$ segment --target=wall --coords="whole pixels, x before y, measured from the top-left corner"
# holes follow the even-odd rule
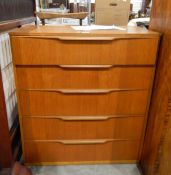
[[[143,0],[131,0],[131,2],[133,5],[133,11],[136,12],[137,12],[141,9]]]

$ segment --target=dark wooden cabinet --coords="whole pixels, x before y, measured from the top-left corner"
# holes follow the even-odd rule
[[[156,73],[155,83],[153,91],[153,96],[152,100],[149,114],[149,118],[147,130],[143,152],[141,160],[141,164],[143,171],[145,175],[169,175],[171,172],[171,26],[170,28],[171,22],[171,1],[169,0],[161,1],[157,0],[153,0],[153,4],[151,17],[151,21],[150,28],[154,30],[162,33],[162,36],[160,45],[158,62],[157,66]]]
[[[6,110],[4,94],[3,89],[2,80],[1,71],[0,73],[0,100],[1,98],[0,103],[0,166],[1,168],[5,166],[10,166],[10,165],[9,161],[10,162],[12,158],[12,152],[8,150],[11,150],[11,144],[9,131],[7,121],[7,114]],[[4,158],[5,157],[7,158]]]

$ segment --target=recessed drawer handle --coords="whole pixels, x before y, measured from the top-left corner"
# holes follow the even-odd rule
[[[91,140],[35,140],[35,142],[44,142],[48,143],[46,142],[53,143],[58,143],[66,145],[83,145],[88,144],[86,145],[91,144],[106,144],[104,143],[115,141],[120,141],[124,139],[93,139]]]
[[[65,94],[106,94],[114,92],[134,91],[144,91],[147,89],[75,89],[77,90],[73,89],[75,90],[70,89],[72,90],[68,89],[28,89],[26,90],[22,90],[25,91],[33,91],[48,92],[53,92]]]
[[[72,36],[60,36],[62,37],[57,37],[57,39],[64,41],[77,41],[81,40],[90,41],[112,41],[120,38],[112,37],[78,37],[74,36],[76,37]]]
[[[57,118],[60,119],[64,121],[104,121],[109,119],[113,117],[109,116],[73,116],[71,117],[61,117]]]
[[[46,119],[57,119],[65,121],[100,121],[112,119],[117,118],[130,118],[130,115],[112,115],[110,116],[23,116],[28,118],[32,117],[30,118]],[[131,115],[133,117],[145,117],[142,115]]]
[[[133,91],[145,91],[145,89],[100,89],[96,90],[98,89],[93,90],[93,89],[88,90],[86,89],[87,90],[82,89],[76,90],[71,90],[67,89],[69,90],[65,90],[61,89],[63,90],[58,90],[54,91],[56,90],[53,91],[61,93],[66,94],[106,94],[114,92],[118,92]]]
[[[104,144],[108,142],[114,141],[114,139],[105,139],[103,140],[64,140],[56,141],[56,142],[66,145],[74,145],[89,144]]]
[[[91,140],[26,140],[26,142],[30,142],[31,141],[35,142],[50,143],[57,143],[67,145],[83,145],[98,144],[104,144],[110,142],[125,141],[131,140],[129,139],[93,139]],[[132,140],[134,140],[133,138]]]
[[[116,91],[120,91],[116,89],[107,90],[103,89],[105,90],[59,90],[60,93],[67,94],[106,94]]]
[[[109,69],[115,66],[113,65],[59,65],[60,68],[73,69],[71,68],[82,69],[93,69],[91,68],[96,69]]]
[[[113,2],[113,3],[108,4],[111,6],[117,6],[119,4]]]

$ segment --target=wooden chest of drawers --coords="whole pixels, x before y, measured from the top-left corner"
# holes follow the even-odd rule
[[[88,33],[75,31],[69,27],[37,27],[30,26],[17,30],[11,33],[12,48],[20,116],[24,157],[25,162],[29,164],[59,164],[119,162],[125,163],[138,162],[141,152],[152,88],[159,37],[158,33],[148,31],[138,28],[129,28],[124,31],[92,31]]]

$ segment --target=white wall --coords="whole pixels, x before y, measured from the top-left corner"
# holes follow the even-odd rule
[[[141,9],[142,3],[143,0],[131,0],[131,2],[133,5],[133,11],[136,12],[137,12]]]

